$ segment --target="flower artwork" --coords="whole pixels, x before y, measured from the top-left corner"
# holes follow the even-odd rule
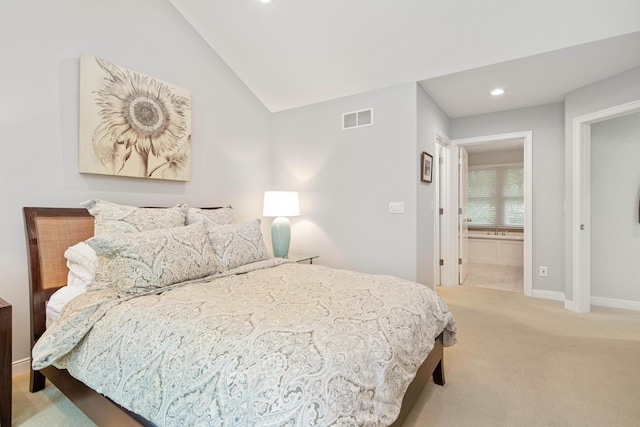
[[[89,173],[182,181],[188,181],[190,177],[191,145],[191,95],[190,91],[119,66],[90,55],[82,55],[80,61],[80,120],[79,169],[81,173]]]

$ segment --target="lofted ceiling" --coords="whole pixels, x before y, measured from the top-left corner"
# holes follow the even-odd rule
[[[418,82],[447,113],[452,118],[562,101],[566,93],[640,65],[640,1],[636,0],[322,0],[275,0],[269,5],[257,0],[169,0],[173,5],[270,111],[275,112],[404,83]],[[499,98],[491,97],[488,92],[499,85],[507,91]]]

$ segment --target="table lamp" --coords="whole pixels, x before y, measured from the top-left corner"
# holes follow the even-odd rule
[[[264,195],[263,216],[268,217],[275,217],[272,223],[271,230],[274,257],[287,257],[289,249],[291,232],[290,220],[287,217],[300,215],[298,192],[290,191],[266,191]]]

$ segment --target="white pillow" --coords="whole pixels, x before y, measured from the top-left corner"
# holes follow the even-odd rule
[[[98,266],[98,257],[94,249],[84,242],[81,242],[68,248],[64,254],[66,260],[66,264],[69,270],[67,286],[71,286],[86,290],[89,285],[94,281],[96,270]]]
[[[80,287],[70,286],[64,286],[52,294],[46,306],[46,327],[48,328],[58,317],[63,307],[72,299],[86,291]]]
[[[46,306],[46,327],[53,323],[66,303],[75,297],[85,292],[90,285],[94,282],[96,269],[98,265],[98,257],[94,250],[84,242],[81,242],[68,248],[64,254],[69,271],[67,279],[67,286],[64,286],[52,294]]]
[[[95,284],[97,288],[112,286],[122,295],[146,293],[150,290],[214,274],[218,269],[213,250],[203,223],[199,222],[188,226],[131,233],[119,233],[107,235],[96,235],[85,242],[93,248],[101,259],[98,265]]]
[[[89,212],[94,218],[94,235],[128,232],[135,232],[165,228],[171,228],[185,225],[186,221],[186,214],[188,207],[185,205],[179,205],[169,208],[142,208],[131,206],[117,204],[98,199],[94,199],[81,203]]]

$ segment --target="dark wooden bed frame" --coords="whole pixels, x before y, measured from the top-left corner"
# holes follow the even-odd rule
[[[46,303],[54,292],[66,284],[68,271],[64,257],[64,253],[67,248],[93,236],[93,218],[85,208],[59,208],[25,207],[23,210],[25,222],[30,280],[31,348],[46,330]],[[154,424],[117,404],[73,377],[65,370],[50,366],[38,371],[31,369],[30,384],[30,392],[43,390],[46,378],[95,423],[100,426],[153,426]],[[444,385],[443,350],[443,339],[442,334],[436,339],[434,348],[420,367],[414,380],[409,386],[404,398],[399,416],[391,427],[401,427],[410,412],[424,387],[432,375],[435,384]]]

